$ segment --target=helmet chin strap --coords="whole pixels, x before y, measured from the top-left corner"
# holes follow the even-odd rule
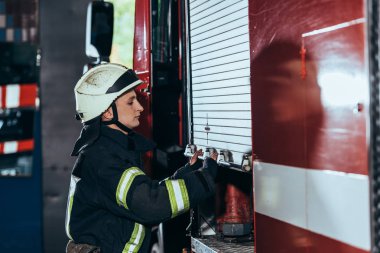
[[[122,130],[128,133],[128,134],[132,132],[132,129],[129,128],[125,125],[118,121],[118,115],[117,108],[115,103],[114,101],[111,105],[111,107],[113,111],[113,118],[109,121],[102,121],[103,124],[108,125],[115,124]]]

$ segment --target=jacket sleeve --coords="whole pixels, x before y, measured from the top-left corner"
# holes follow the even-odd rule
[[[202,163],[199,159],[192,165],[189,164],[191,163],[186,163],[185,166],[182,167],[177,170],[170,178],[171,179],[179,179],[183,178],[183,176],[189,173],[201,168],[202,167]]]
[[[127,217],[143,224],[149,225],[156,224],[185,212],[195,205],[202,199],[214,193],[214,180],[217,168],[216,162],[214,160],[206,162],[204,168],[185,174],[179,179],[167,179],[160,184],[157,180],[152,180],[142,172],[141,168],[125,165],[122,169],[114,165],[109,165],[105,168],[99,165],[97,182],[99,194],[99,201],[103,207],[118,216]]]

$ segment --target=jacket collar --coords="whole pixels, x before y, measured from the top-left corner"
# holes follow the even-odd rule
[[[92,144],[98,139],[100,132],[101,122],[100,117],[96,117],[96,118],[84,124],[79,137],[76,142],[73,149],[71,156],[78,156],[81,151]]]
[[[127,135],[120,131],[115,129],[113,129],[105,125],[101,125],[101,136],[102,136],[116,143],[124,149],[127,150],[132,150],[141,152],[145,152],[151,150],[155,148],[155,143],[147,139],[143,136],[133,131],[131,132]]]
[[[102,124],[101,123],[100,116],[88,123],[83,125],[83,127],[79,137],[76,142],[73,150],[71,154],[73,156],[78,156],[80,152],[97,141],[99,137],[103,136],[103,137],[116,143],[120,146],[125,150],[133,150],[141,152],[145,152],[151,150],[155,148],[155,143],[147,139],[141,135],[133,131],[127,135],[118,130],[113,129]]]

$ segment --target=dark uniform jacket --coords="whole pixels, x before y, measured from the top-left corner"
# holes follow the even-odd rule
[[[102,125],[99,137],[90,145],[86,145],[80,152],[72,172],[66,218],[66,232],[69,238],[77,243],[84,243],[100,247],[102,253],[127,252],[148,252],[152,226],[185,212],[200,200],[211,195],[214,190],[214,180],[217,168],[216,161],[207,158],[202,169],[194,168],[188,164],[179,170],[169,179],[159,182],[146,176],[141,165],[141,154],[152,148],[153,144],[137,133],[126,134]]]

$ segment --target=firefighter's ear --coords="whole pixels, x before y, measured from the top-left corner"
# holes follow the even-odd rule
[[[108,121],[112,120],[113,116],[113,112],[112,107],[109,107],[102,115],[102,120],[104,121]]]

